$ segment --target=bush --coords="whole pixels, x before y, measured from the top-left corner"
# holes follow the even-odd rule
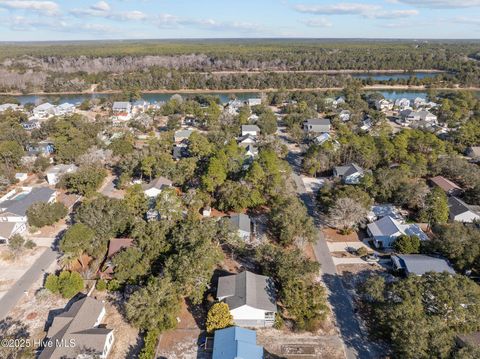
[[[99,279],[96,284],[96,289],[99,291],[105,291],[107,289],[107,285],[105,281],[103,279]]]
[[[419,253],[421,244],[419,237],[414,235],[412,236],[404,235],[400,235],[393,243],[393,247],[396,252],[403,254],[412,254]]]
[[[41,203],[36,203],[29,207],[26,213],[27,215],[29,225],[39,228],[46,226],[52,225],[67,215],[68,211],[66,207],[61,203],[51,203],[39,202]]]
[[[15,234],[10,238],[8,242],[8,246],[11,252],[15,255],[21,252],[24,247],[25,243],[25,239],[20,235],[19,234]]]
[[[219,303],[215,303],[210,309],[207,315],[206,328],[207,332],[211,333],[218,329],[222,329],[233,325],[233,317],[230,313],[228,305],[225,303],[221,302]]]
[[[47,278],[45,283],[45,287],[53,293],[56,294],[61,294],[65,298],[71,298],[79,292],[84,289],[84,283],[82,278],[79,273],[75,272],[63,271],[58,276],[54,274],[50,274]]]
[[[120,284],[118,280],[112,279],[114,280],[110,280],[107,284],[107,290],[111,292],[116,291],[118,291],[120,288]]]
[[[280,313],[276,313],[275,315],[275,319],[273,327],[276,329],[280,330],[284,328],[285,324],[285,323]]]
[[[28,249],[32,249],[36,247],[37,246],[36,243],[31,240],[27,240],[24,245],[25,248]]]
[[[77,172],[68,174],[62,177],[58,185],[59,187],[64,188],[73,193],[76,193],[82,195],[91,195],[100,187],[104,180],[107,174],[105,170],[101,168],[93,166],[87,166],[79,169]]]
[[[368,251],[367,248],[366,248],[362,246],[363,247],[361,247],[356,250],[356,254],[360,257],[364,257],[364,256],[368,255]]]
[[[140,351],[139,359],[154,359],[156,347],[157,345],[158,337],[160,333],[158,329],[153,329],[148,331],[145,337],[144,344],[144,348],[143,346],[141,353]]]

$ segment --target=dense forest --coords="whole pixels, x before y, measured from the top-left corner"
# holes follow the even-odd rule
[[[438,87],[459,84],[463,86],[477,86],[480,76],[479,64],[475,59],[479,52],[480,46],[479,42],[455,41],[389,41],[263,40],[200,40],[196,41],[137,41],[16,44],[0,44],[0,91],[20,91],[24,92],[41,91],[79,91],[89,89],[92,84],[99,84],[102,90],[116,90],[131,86],[139,86],[147,90],[160,89],[198,88],[202,89],[259,88],[279,87],[294,88],[343,86],[352,79],[350,75],[330,76],[322,74],[277,73],[273,71],[338,70],[390,70],[409,71],[417,69],[431,69],[447,71],[449,76],[443,75],[433,78],[396,81],[400,84],[421,84]],[[214,74],[219,71],[261,71],[255,74],[236,73]],[[363,80],[365,84],[370,80]]]

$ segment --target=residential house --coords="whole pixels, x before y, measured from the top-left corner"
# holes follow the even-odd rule
[[[16,234],[20,234],[26,231],[26,227],[25,223],[17,222],[1,222],[0,220],[0,245],[5,245],[9,243],[9,239]]]
[[[132,106],[130,102],[114,102],[112,108],[113,113],[116,114],[122,113],[126,113],[130,114],[132,109]]]
[[[336,107],[337,106],[343,104],[346,102],[345,97],[341,96],[336,98],[334,103]]]
[[[430,179],[430,182],[434,185],[442,189],[447,195],[451,196],[455,196],[459,195],[463,192],[461,188],[458,185],[442,176],[437,176]]]
[[[252,229],[252,224],[249,216],[241,213],[237,214],[232,214],[230,217],[230,222],[234,230],[236,230],[238,234],[243,240],[248,241],[251,239],[252,232],[251,227]]]
[[[256,125],[242,125],[241,130],[241,136],[251,135],[252,136],[258,136],[260,133],[260,128]]]
[[[375,100],[375,108],[380,111],[392,110],[393,108],[393,103],[389,100],[385,99]]]
[[[134,120],[138,123],[139,123],[146,128],[148,128],[153,125],[153,120],[151,116],[145,113],[142,113],[137,116],[136,116]]]
[[[86,297],[73,303],[67,311],[55,317],[47,333],[45,341],[47,343],[37,359],[87,358],[99,357],[103,359],[107,357],[112,347],[114,339],[113,330],[107,328],[101,324],[105,316],[106,312],[104,303],[90,297]]]
[[[343,166],[338,166],[334,167],[333,174],[335,178],[340,178],[343,183],[348,184],[356,184],[360,183],[361,177],[362,179],[364,175],[364,171],[361,167],[354,163]]]
[[[476,161],[480,161],[480,146],[471,146],[473,147],[468,147],[466,151],[466,156],[471,158],[472,160]]]
[[[164,177],[157,177],[149,183],[147,184],[143,184],[142,187],[143,190],[145,195],[150,198],[156,198],[164,188],[171,187],[172,187],[173,183],[173,182],[168,179]]]
[[[54,110],[54,115],[58,116],[62,116],[66,115],[71,114],[75,111],[75,105],[68,103],[64,103],[54,107],[53,112]]]
[[[112,257],[123,249],[125,249],[129,248],[133,246],[134,240],[131,238],[112,238],[114,239],[110,239],[108,249],[107,256],[108,258],[112,258]]]
[[[26,122],[23,122],[21,125],[25,130],[30,131],[35,129],[39,129],[41,126],[41,124],[39,120],[34,119]]]
[[[351,116],[351,112],[348,110],[342,110],[338,115],[340,120],[344,122],[348,122],[349,121]]]
[[[45,155],[47,156],[52,154],[55,150],[53,142],[47,141],[41,141],[36,144],[27,144],[26,148],[28,155],[32,156],[41,155]]]
[[[247,101],[248,106],[252,107],[253,106],[257,106],[262,104],[262,102],[261,98],[249,98]]]
[[[253,145],[248,145],[244,148],[246,149],[245,156],[249,158],[253,158],[257,157],[259,152],[257,147]]]
[[[388,216],[399,221],[403,221],[403,217],[397,207],[391,204],[378,204],[380,205],[375,205],[371,206],[370,210],[367,215],[367,219],[371,222],[375,221],[384,217]]]
[[[331,128],[331,123],[329,119],[320,118],[318,119],[309,119],[305,121],[303,125],[304,131],[308,132],[309,133],[323,133],[330,132]]]
[[[469,347],[472,348],[476,349],[480,349],[480,332],[478,331],[476,332],[463,334],[459,334],[457,335],[455,340],[457,345],[461,348]]]
[[[426,123],[435,124],[437,123],[437,116],[436,116],[428,111],[427,110],[415,111],[408,109],[401,111],[400,116],[403,122],[407,124],[410,124],[421,121]]]
[[[50,117],[54,115],[55,113],[55,106],[47,102],[40,105],[34,108],[33,111],[34,117],[38,119],[42,119]]]
[[[220,277],[218,281],[217,296],[218,300],[223,301],[228,304],[232,316],[235,324],[239,326],[254,327],[266,327],[274,325],[275,315],[277,311],[274,281],[269,277],[258,275],[248,271],[245,271],[239,274]]]
[[[225,107],[225,109],[226,113],[231,115],[233,116],[237,114],[239,109],[244,106],[244,103],[241,101],[237,99],[236,99],[228,102],[228,103]]]
[[[257,345],[256,337],[256,333],[254,330],[250,330],[234,326],[224,329],[216,330],[214,336],[213,350],[212,359],[263,359],[263,348]]]
[[[448,198],[449,212],[449,216],[451,220],[460,222],[469,223],[480,220],[480,206],[469,205],[457,197],[453,196]]]
[[[46,187],[38,187],[34,188],[30,187],[22,187],[20,192],[13,190],[8,193],[0,199],[0,222],[13,222],[24,223],[26,228],[27,219],[26,212],[31,205],[42,202],[51,203],[55,201],[56,197],[56,191]]]
[[[19,182],[23,182],[24,181],[28,178],[28,174],[26,173],[20,172],[15,174],[15,179],[19,181]]]
[[[370,117],[365,117],[362,122],[362,127],[361,125],[360,130],[365,131],[370,131],[373,125],[372,120]]]
[[[185,141],[189,139],[189,138],[193,132],[193,130],[179,130],[174,133],[174,142],[176,143],[180,143]]]
[[[0,113],[5,111],[8,110],[13,110],[15,111],[20,109],[20,106],[16,104],[12,104],[6,103],[8,104],[0,104]]]
[[[256,136],[249,134],[247,134],[247,135],[239,137],[238,140],[238,145],[241,147],[245,148],[250,145],[255,145],[257,141],[257,140]]]
[[[406,275],[414,275],[421,276],[429,272],[434,272],[439,273],[446,272],[451,274],[455,274],[455,272],[451,266],[444,259],[418,254],[397,254],[393,256],[392,255],[392,259],[395,269],[401,271]]]
[[[177,161],[183,158],[188,156],[188,149],[186,148],[188,147],[175,145],[172,150],[172,157]]]
[[[59,181],[60,179],[63,175],[76,172],[78,169],[77,165],[71,164],[68,165],[64,164],[61,164],[54,166],[47,170],[46,173],[47,182],[51,185],[56,185]]]
[[[406,98],[400,98],[395,100],[394,105],[395,107],[401,109],[399,110],[404,110],[410,108],[410,100]]]
[[[145,112],[148,108],[149,107],[149,103],[147,101],[143,100],[138,100],[134,102],[132,108],[132,112],[137,113],[141,113]]]
[[[426,99],[418,97],[417,97],[412,101],[413,103],[413,107],[418,108],[422,108],[426,106],[427,104],[427,103]]]
[[[390,248],[395,240],[402,235],[415,236],[419,237],[420,240],[428,240],[428,238],[418,225],[414,224],[403,224],[399,221],[389,216],[384,217],[367,225],[367,231],[369,235],[373,240],[376,247],[379,248]]]

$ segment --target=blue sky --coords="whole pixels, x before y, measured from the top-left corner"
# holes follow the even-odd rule
[[[372,0],[362,1],[298,0],[105,0],[0,0],[0,41],[90,40],[94,39],[217,38],[294,37],[329,38],[480,38],[480,0]]]

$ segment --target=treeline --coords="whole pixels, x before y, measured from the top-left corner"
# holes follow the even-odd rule
[[[459,83],[467,86],[478,85],[479,69],[478,63],[467,58],[479,50],[476,42],[435,42],[431,43],[401,42],[325,42],[313,40],[309,41],[230,41],[144,42],[130,42],[58,44],[13,46],[9,45],[0,46],[0,56],[3,60],[0,66],[0,91],[46,92],[87,90],[91,84],[100,84],[100,89],[111,90],[137,85],[143,89],[224,89],[284,87],[289,88],[324,87],[344,87],[351,78],[347,75],[330,76],[314,74],[278,74],[270,71],[293,70],[391,70],[410,71],[414,69],[437,69],[452,72],[453,76],[416,80],[414,84],[441,85]],[[212,75],[213,71],[251,71],[261,71],[261,74],[234,74]]]

